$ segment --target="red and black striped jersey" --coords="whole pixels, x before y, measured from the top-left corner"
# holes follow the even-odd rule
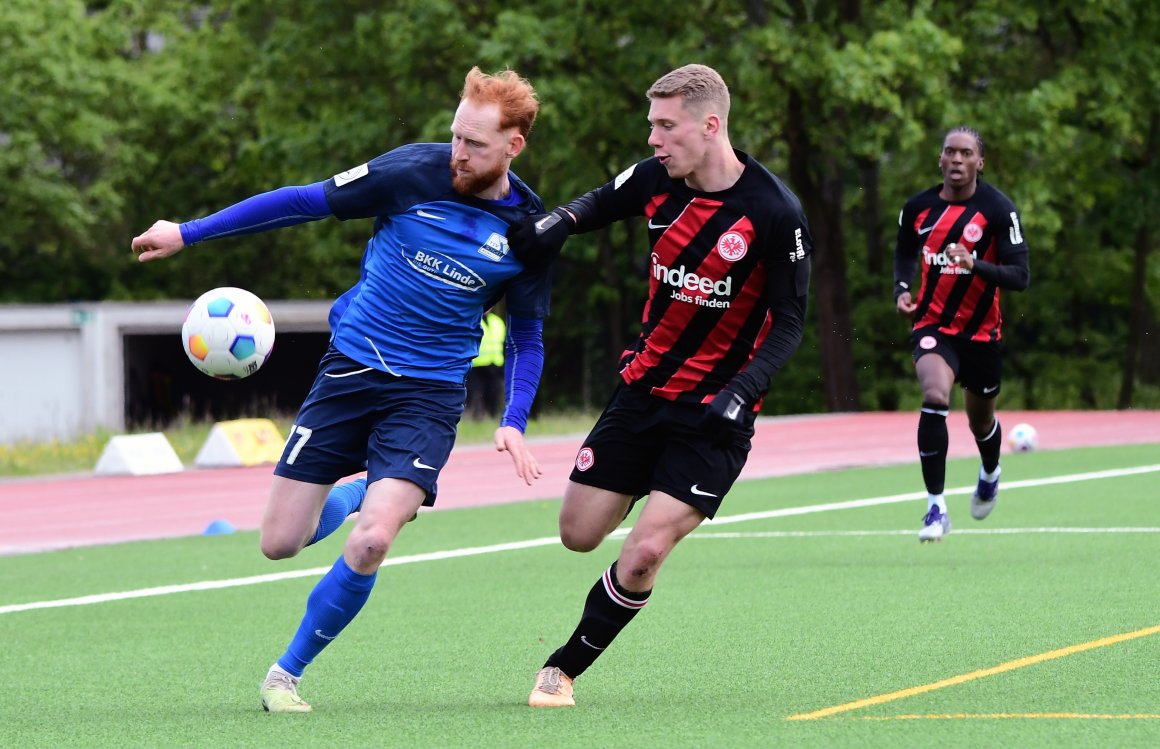
[[[759,410],[771,376],[788,360],[800,341],[813,240],[797,197],[776,177],[746,153],[736,152],[745,167],[737,183],[722,192],[702,193],[671,177],[657,159],[651,157],[625,170],[612,181],[578,199],[568,206],[577,219],[576,233],[590,231],[627,217],[646,216],[651,255],[648,298],[643,311],[640,333],[621,358],[621,377],[628,385],[672,401],[706,403],[751,363],[761,348],[761,365],[751,371],[763,373],[752,386],[754,410]]]
[[[1009,198],[990,184],[979,180],[973,195],[964,202],[949,202],[939,196],[941,185],[927,189],[910,198],[901,210],[895,256],[894,273],[897,293],[908,289],[917,265],[921,259],[921,284],[917,294],[912,296],[917,305],[913,325],[914,329],[936,327],[943,333],[982,342],[1001,340],[1000,288],[1025,289],[1029,279],[1027,245],[1024,239],[1017,209]],[[971,250],[975,263],[974,271],[959,267],[949,260],[945,250],[950,243],[959,243]]]

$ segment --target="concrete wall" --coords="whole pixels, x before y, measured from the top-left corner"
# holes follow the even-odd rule
[[[70,439],[102,428],[117,432],[125,428],[126,401],[123,336],[137,334],[170,334],[177,338],[191,300],[141,303],[90,303],[55,305],[0,305],[0,445],[26,440]],[[268,302],[278,332],[326,332],[330,302]]]

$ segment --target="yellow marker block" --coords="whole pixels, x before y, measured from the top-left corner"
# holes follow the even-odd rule
[[[285,442],[285,437],[279,433],[277,426],[270,419],[240,419],[216,423],[194,461],[198,467],[250,466],[266,463],[276,463],[280,458]]]

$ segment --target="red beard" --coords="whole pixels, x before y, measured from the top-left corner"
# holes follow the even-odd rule
[[[461,175],[456,173],[455,165],[451,164],[452,185],[455,191],[463,195],[474,195],[488,188],[503,176],[506,170],[505,165],[501,164],[485,172],[478,172]]]

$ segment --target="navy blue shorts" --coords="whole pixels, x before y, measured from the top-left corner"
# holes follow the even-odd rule
[[[954,373],[956,381],[969,391],[984,398],[993,398],[998,395],[1001,385],[1002,345],[998,342],[978,342],[942,333],[935,327],[925,327],[912,332],[911,341],[914,346],[912,357],[915,362],[925,354],[934,353],[942,357]]]
[[[394,376],[355,362],[331,347],[322,360],[314,384],[299,411],[280,460],[274,472],[279,476],[315,484],[330,484],[346,476],[366,469],[368,484],[382,478],[405,479],[426,490],[425,506],[435,504],[438,475],[449,458],[465,403],[466,390],[462,384]]]
[[[745,427],[735,433],[730,441],[722,445],[704,434],[701,424],[706,409],[704,405],[672,402],[620,385],[578,453],[570,479],[577,483],[628,495],[646,495],[655,489],[674,496],[712,519],[746,463],[754,430],[755,414],[747,413]]]

